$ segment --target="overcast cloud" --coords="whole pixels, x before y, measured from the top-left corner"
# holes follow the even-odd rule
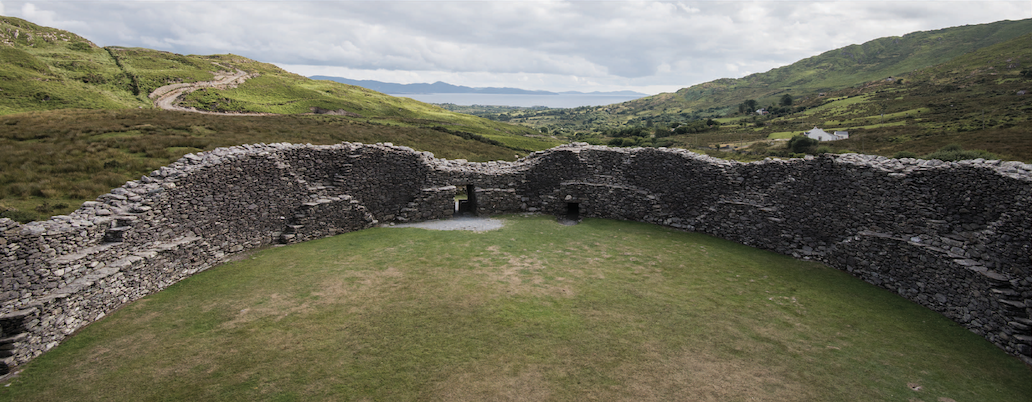
[[[556,91],[636,90],[647,93],[667,92],[715,79],[762,72],[843,46],[917,31],[1032,17],[1028,0],[1016,1],[530,1],[227,1],[220,0],[22,1],[0,0],[0,14],[78,33],[99,45],[137,46],[186,54],[231,53],[274,64],[301,75],[326,75],[404,83],[443,81],[466,86],[503,86]]]

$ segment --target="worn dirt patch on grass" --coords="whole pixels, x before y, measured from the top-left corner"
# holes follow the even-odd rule
[[[620,366],[615,371],[615,377],[623,380],[623,401],[667,401],[671,400],[716,401],[740,400],[757,401],[818,400],[820,396],[801,383],[790,380],[791,376],[781,372],[776,368],[738,359],[721,358],[710,353],[697,351],[683,351],[674,355],[662,355],[655,351],[646,362]]]
[[[219,325],[222,330],[236,328],[242,324],[271,317],[280,320],[290,315],[311,313],[321,306],[353,302],[377,297],[389,293],[393,289],[387,282],[404,277],[402,271],[393,267],[380,270],[348,270],[338,276],[327,279],[307,296],[303,300],[296,295],[283,295],[276,293],[250,299],[238,308],[235,317]]]
[[[517,368],[512,365],[496,365],[482,364],[470,368],[466,371],[454,374],[435,386],[431,400],[450,401],[539,401],[548,400],[551,395],[549,384],[546,380],[541,367],[531,365]]]
[[[504,252],[497,246],[490,246],[485,250],[489,253],[487,257],[478,257],[473,259],[478,268],[474,271],[474,275],[482,275],[487,278],[488,284],[492,282],[502,284],[507,295],[517,294],[522,295],[568,297],[572,297],[574,293],[573,286],[568,280],[570,273],[559,273],[560,277],[546,278],[545,272],[548,268],[544,260],[534,256]]]

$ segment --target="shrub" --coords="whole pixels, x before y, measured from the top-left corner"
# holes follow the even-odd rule
[[[789,149],[796,153],[808,153],[815,146],[820,142],[818,140],[812,139],[802,135],[796,135],[789,140],[787,145]]]
[[[67,45],[67,48],[77,51],[90,51],[91,47],[88,43],[84,42],[75,42]]]
[[[0,210],[0,218],[7,218],[24,224],[38,219],[40,218],[36,214],[29,212],[22,211],[15,209],[7,209],[5,210]]]
[[[893,158],[897,159],[908,158],[916,158],[919,156],[918,155],[910,151],[899,151],[893,155]]]

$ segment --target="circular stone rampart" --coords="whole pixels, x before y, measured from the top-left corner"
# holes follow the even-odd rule
[[[367,228],[377,224],[448,218],[455,212],[454,195],[463,190],[470,192],[467,206],[480,215],[527,212],[640,221],[703,233],[805,259],[819,260],[941,313],[1032,364],[1032,253],[1032,164],[977,160],[952,163],[849,154],[744,163],[721,160],[677,149],[627,149],[571,144],[532,154],[516,162],[475,163],[434,158],[432,154],[386,144],[342,144],[327,146],[280,144],[245,145],[190,155],[98,198],[69,215],[23,225],[0,218],[0,374],[49,350],[71,333],[124,304],[157,291],[242,252],[275,243],[293,243]]]

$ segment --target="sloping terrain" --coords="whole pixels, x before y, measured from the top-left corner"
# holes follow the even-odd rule
[[[282,142],[326,144],[344,141],[365,142],[389,142],[435,153],[439,157],[478,160],[511,159],[559,144],[527,127],[451,112],[432,105],[335,82],[311,80],[271,65],[235,55],[183,55],[141,48],[101,47],[73,33],[37,25],[18,18],[0,16],[0,132],[0,215],[25,221],[71,211],[83,202],[189,153],[238,144]],[[182,111],[209,112],[208,117]]]
[[[614,105],[568,109],[486,109],[473,113],[494,119],[530,126],[563,138],[627,146],[676,146],[704,150],[749,148],[750,154],[716,155],[758,160],[766,156],[790,156],[783,145],[766,140],[785,139],[816,127],[851,132],[850,140],[822,143],[824,153],[849,151],[893,156],[899,153],[920,157],[947,146],[989,151],[996,157],[1011,160],[1032,161],[1032,110],[1027,93],[1032,92],[1032,19],[915,33],[899,38],[885,38],[824,53],[769,72],[738,79],[721,79],[677,91]],[[817,146],[807,152],[818,152]]]
[[[901,37],[886,37],[829,51],[767,72],[754,74],[738,79],[721,79],[682,89],[673,94],[664,94],[620,104],[619,113],[633,114],[645,111],[653,111],[691,109],[729,108],[749,99],[756,99],[760,105],[776,104],[779,97],[787,93],[796,97],[843,89],[863,83],[911,73],[917,70],[944,63],[967,53],[1013,39],[1019,36],[1032,32],[1032,19],[1015,21],[1003,21],[989,24],[973,25],[910,33]]]
[[[101,48],[86,39],[69,32],[40,26],[14,17],[0,17],[0,105],[0,115],[43,110],[154,108],[151,96],[157,89],[170,85],[200,83],[215,80],[217,76],[245,71],[247,77],[235,87],[212,87],[177,96],[171,102],[165,98],[166,103],[212,112],[287,114],[327,113],[393,124],[399,119],[420,120],[422,126],[435,125],[490,137],[517,149],[544,149],[554,144],[521,137],[535,132],[522,127],[496,123],[456,113],[409,99],[393,97],[359,87],[327,81],[315,81],[283,70],[273,65],[234,55],[182,55],[149,49],[112,46]]]

